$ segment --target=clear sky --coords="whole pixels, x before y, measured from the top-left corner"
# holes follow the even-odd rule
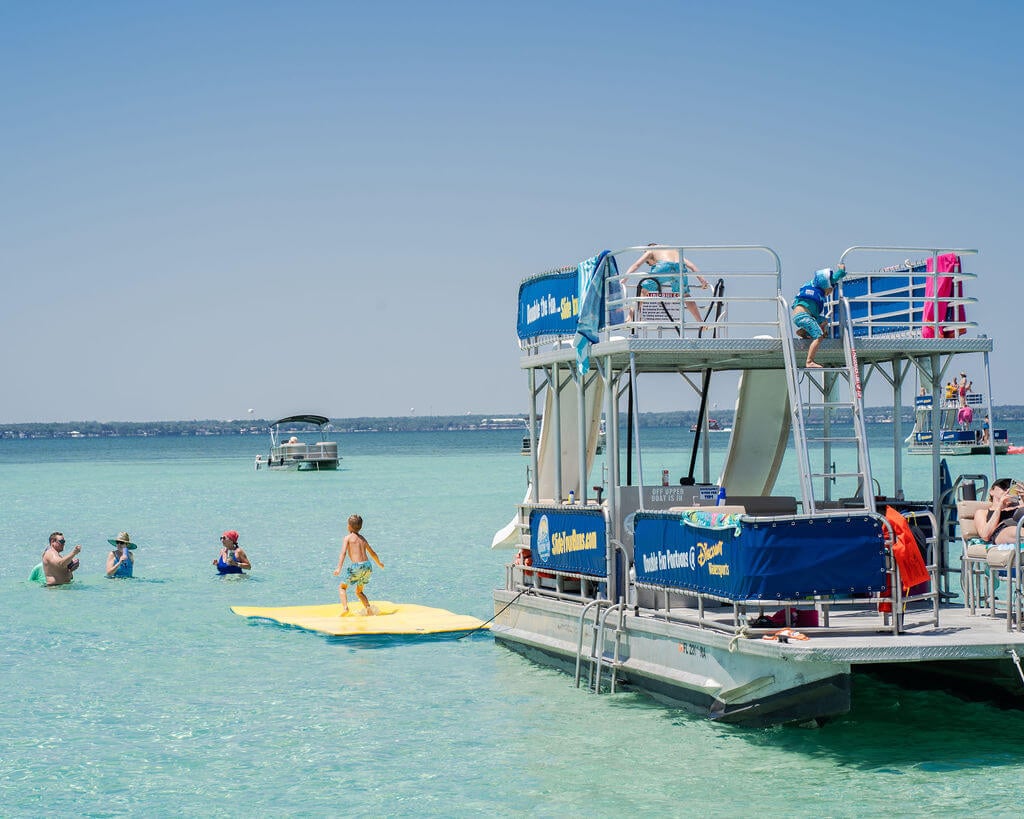
[[[1022,49],[1023,4],[1016,2],[533,2],[59,2],[40,0],[0,4],[0,267],[1,421],[144,420],[281,416],[302,411],[337,416],[524,412],[526,392],[515,337],[516,292],[520,278],[612,249],[654,241],[684,244],[755,243],[779,251],[787,290],[855,244],[977,246],[974,318],[996,339],[993,374],[996,403],[1024,403],[1024,381],[1019,377],[1022,313]]]

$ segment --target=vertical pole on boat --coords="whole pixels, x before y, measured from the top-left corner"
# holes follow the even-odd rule
[[[704,482],[707,482],[707,476],[710,470],[708,454],[707,438],[708,434],[705,419],[706,407],[710,383],[711,370],[706,368],[703,372],[701,395],[696,425],[696,430],[692,445],[688,476],[692,484],[694,478],[695,468],[698,450],[703,436],[704,441],[705,463],[705,471]]]
[[[556,502],[560,502],[563,498],[562,466],[561,405],[560,397],[562,386],[559,366],[556,362],[553,366],[553,397],[552,408],[554,416],[549,427],[555,433],[553,442],[555,457],[554,493]]]
[[[701,435],[702,439],[702,483],[707,484],[711,483],[710,450],[710,432],[707,414],[705,414]],[[710,383],[710,375],[711,371],[709,368],[706,372]]]
[[[605,356],[598,364],[597,371],[604,384],[605,393],[603,402],[605,419],[608,426],[605,447],[605,458],[608,465],[609,484],[606,496],[607,508],[605,515],[606,547],[606,575],[609,580],[609,599],[617,599],[624,594],[618,587],[618,576],[615,570],[617,549],[618,532],[613,529],[613,523],[619,520],[617,513],[618,508],[616,486],[617,462],[618,452],[617,429],[617,420],[614,416],[615,400],[615,388],[611,360]],[[628,564],[623,569],[624,582],[628,585],[629,581]]]
[[[531,484],[531,500],[535,505],[539,500],[539,474],[538,470],[539,462],[539,444],[537,432],[537,421],[536,398],[537,394],[536,383],[536,367],[531,367],[528,372],[528,383],[530,394],[529,417],[530,454],[532,479]]]
[[[900,358],[892,361],[892,376],[893,398],[892,407],[893,433],[892,437],[893,453],[894,494],[897,499],[903,499],[903,483],[902,479],[903,447],[902,422],[901,418],[903,385],[907,369]]]
[[[940,413],[940,396],[941,378],[939,366],[940,360],[938,354],[932,354],[929,359],[932,376],[932,449],[931,457],[932,493],[932,511],[936,521],[941,525],[942,515],[941,480],[940,470],[942,435],[942,428]],[[940,555],[940,572],[944,571],[943,561]]]
[[[578,488],[576,496],[579,502],[585,505],[587,500],[587,460],[588,444],[586,410],[585,398],[587,377],[574,372],[574,378],[577,383],[578,398],[577,419],[577,440]]]
[[[836,472],[831,463],[832,454],[831,441],[831,405],[835,400],[837,376],[830,373],[822,373],[822,417],[823,429],[822,436],[823,440],[822,445],[823,460],[822,471],[825,475]],[[832,501],[832,488],[835,478],[824,477],[822,497],[825,501]],[[864,487],[865,498],[871,487]]]
[[[618,486],[619,464],[619,440],[618,433],[619,427],[618,418],[617,385],[610,359],[606,359],[602,362],[603,367],[602,371],[605,382],[606,393],[605,398],[605,415],[607,427],[607,438],[605,448],[605,456],[607,467],[608,486],[605,495],[607,502],[609,520],[617,520],[618,494],[614,489]]]
[[[625,485],[632,486],[633,446],[634,448],[633,429],[633,418],[634,414],[633,399],[633,389],[632,372],[631,372],[627,395],[627,423],[626,427],[627,435],[627,448],[626,457],[627,461],[626,470],[626,481]]]
[[[639,478],[638,484],[639,488],[639,510],[644,511],[644,504],[642,460],[641,448],[639,444],[639,411],[633,411],[633,434],[636,444],[636,448],[637,466]],[[631,405],[638,402],[636,386],[636,374],[635,353],[630,352]]]
[[[984,352],[983,356],[984,370],[986,382],[986,400],[983,409],[987,408],[988,422],[989,427],[988,432],[990,467],[990,473],[994,482],[998,477],[996,464],[995,441],[994,431],[995,429],[995,422],[989,356],[988,352]]]

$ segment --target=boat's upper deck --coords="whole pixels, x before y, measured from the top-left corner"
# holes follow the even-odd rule
[[[697,272],[657,274],[627,266],[649,248],[633,247],[607,254],[600,264],[555,270],[525,280],[520,287],[519,332],[523,369],[576,360],[577,328],[592,339],[588,355],[609,360],[615,370],[633,363],[646,372],[785,368],[782,333],[790,334],[790,295],[783,291],[779,256],[767,247],[660,247],[701,261]],[[844,353],[832,309],[840,298],[848,303],[859,361],[867,365],[911,357],[991,352],[993,340],[981,334],[969,311],[978,300],[964,293],[976,274],[962,272],[947,259],[976,254],[964,249],[852,247],[840,255],[848,273],[827,301],[828,326],[816,360],[825,366],[842,366]],[[702,319],[698,322],[679,294],[687,290]],[[806,349],[810,341],[796,340],[797,353]],[[866,269],[880,260],[897,263]],[[940,269],[938,278],[928,271]]]
[[[634,355],[638,367],[647,372],[671,372],[704,370],[785,369],[781,338],[652,338],[638,335],[626,337],[615,336],[592,346],[591,357],[608,357],[614,369],[625,369]],[[924,339],[920,338],[860,338],[856,344],[858,358],[863,365],[909,357],[992,352],[992,339],[985,336],[961,336],[957,338]],[[522,358],[521,367],[526,368],[575,361],[575,349],[565,342],[538,346]],[[840,366],[843,361],[842,342],[836,339],[825,339],[822,344],[816,359],[825,366]],[[806,350],[807,343],[797,340],[797,351]]]

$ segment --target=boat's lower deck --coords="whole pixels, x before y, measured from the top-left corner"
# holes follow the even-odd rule
[[[1024,633],[1008,630],[1005,613],[972,613],[959,603],[940,606],[938,628],[932,624],[930,608],[911,609],[905,613],[901,632],[894,635],[891,622],[879,613],[862,609],[847,610],[834,608],[829,612],[829,627],[792,626],[807,640],[790,640],[781,647],[795,659],[805,654],[851,663],[914,662],[935,659],[981,659],[1006,655],[1011,647],[1024,656]],[[735,628],[735,617],[731,606],[723,606],[717,610],[706,607],[702,611],[705,623],[724,632],[736,630],[741,634],[745,651],[753,643],[777,644],[777,640],[764,640],[784,627],[784,623],[764,628]],[[669,612],[638,608],[629,615],[641,619],[663,620],[686,626],[688,615],[695,616],[697,609],[679,608]],[[769,616],[778,611],[778,606],[766,604],[763,611]]]
[[[1024,654],[1024,633],[1007,630],[1005,616],[973,613],[958,605],[943,605],[938,628],[934,626],[932,609],[908,612],[898,635],[880,613],[863,609],[829,611],[828,628],[792,626],[795,636],[780,631],[782,627],[754,628],[737,625],[732,605],[698,608],[682,606],[666,610],[549,598],[529,591],[496,589],[494,637],[531,659],[568,670],[603,687],[624,685],[644,691],[665,702],[684,706],[718,719],[754,726],[826,718],[850,710],[850,674],[857,670],[906,672],[905,677],[934,685],[940,676],[990,685],[1005,699],[1024,701],[1024,673],[1020,669],[1020,656]],[[771,616],[777,607],[766,605],[763,614]]]

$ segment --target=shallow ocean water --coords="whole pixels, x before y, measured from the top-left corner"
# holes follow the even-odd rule
[[[527,460],[518,455],[519,432],[339,435],[344,467],[335,474],[255,473],[251,459],[265,447],[262,438],[100,439],[0,442],[0,555],[3,706],[0,710],[0,813],[6,816],[72,815],[419,815],[528,814],[542,816],[696,815],[708,812],[844,816],[887,813],[1015,815],[1024,763],[1024,714],[938,692],[912,691],[857,675],[854,710],[820,729],[749,730],[721,726],[630,692],[598,697],[574,688],[570,676],[532,664],[477,634],[461,640],[351,644],[300,631],[250,622],[230,613],[230,606],[336,602],[337,582],[332,573],[349,513],[364,515],[365,533],[385,563],[368,586],[370,598],[433,605],[487,619],[508,553],[488,550],[492,533],[507,521],[524,489]],[[25,581],[54,528],[83,545],[82,568],[69,588],[43,589]],[[650,483],[666,468],[680,474],[689,462],[688,434],[651,432],[656,447],[643,464]],[[255,567],[246,578],[217,578],[210,564],[225,528],[237,528]],[[107,580],[102,573],[107,538],[126,528],[139,546],[134,580]],[[907,459],[908,483],[928,481],[927,458]],[[986,458],[951,461],[954,472],[987,472]],[[999,469],[1011,475],[1018,459],[1006,457]]]

